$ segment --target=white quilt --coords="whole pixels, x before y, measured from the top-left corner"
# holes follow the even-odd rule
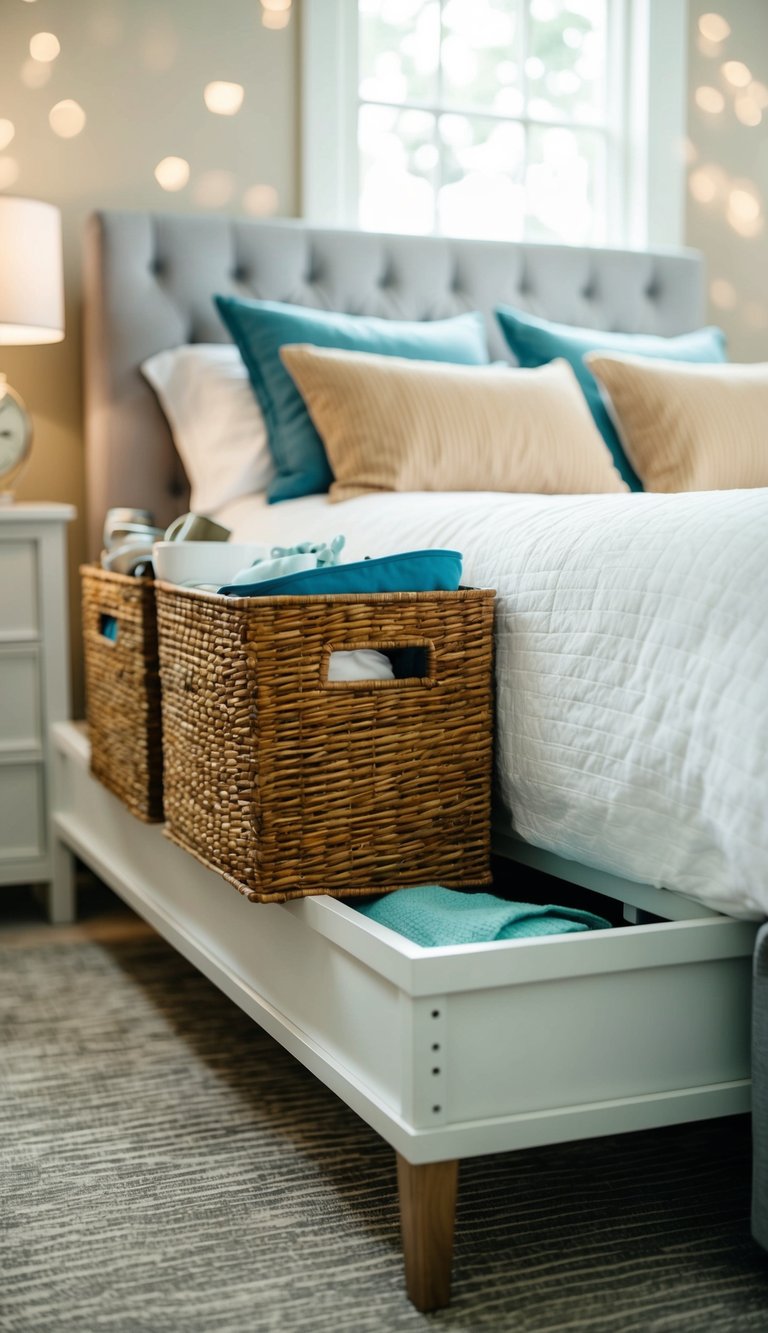
[[[334,506],[318,496],[267,507],[260,497],[248,497],[219,512],[237,539],[288,543],[345,533],[348,559],[434,545],[462,551],[465,583],[497,588],[497,681],[499,794],[514,830],[532,844],[630,879],[683,892],[735,916],[760,917],[768,913],[768,490],[670,495],[562,496],[439,493],[369,496]]]

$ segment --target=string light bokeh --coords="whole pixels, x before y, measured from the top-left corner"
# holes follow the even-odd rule
[[[705,246],[714,226],[730,232],[738,249],[717,246],[718,265],[732,269],[729,275],[715,271],[709,285],[709,302],[719,312],[737,321],[752,334],[763,333],[768,326],[768,305],[744,278],[759,259],[750,259],[752,243],[765,232],[765,205],[762,188],[753,175],[760,177],[762,126],[768,107],[768,88],[754,73],[749,61],[758,58],[759,45],[752,54],[736,48],[739,41],[726,17],[718,12],[701,13],[695,24],[697,50],[704,60],[707,73],[693,90],[693,102],[700,115],[700,148],[689,162],[688,191],[699,212],[701,235],[695,240]],[[738,151],[728,150],[727,167],[712,157],[725,150],[726,135],[735,133],[746,137],[732,141]]]
[[[290,21],[292,0],[261,0],[261,22],[266,29],[277,30],[286,28]]]

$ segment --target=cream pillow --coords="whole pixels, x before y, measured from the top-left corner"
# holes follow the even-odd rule
[[[768,486],[768,364],[697,364],[650,360],[639,357],[614,357],[597,352],[586,355],[585,362],[609,398],[608,405],[623,446],[646,491],[669,492],[750,488]]]
[[[598,432],[570,367],[562,359],[533,370],[493,366],[471,367],[291,344],[280,349],[282,360],[294,380],[324,444],[335,480],[330,490],[330,500],[343,500],[374,491],[503,491],[557,493],[619,492],[626,489]]]

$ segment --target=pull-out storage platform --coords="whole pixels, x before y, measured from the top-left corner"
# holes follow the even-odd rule
[[[446,1301],[450,1251],[451,1163],[462,1157],[740,1112],[749,1109],[749,1029],[751,956],[756,926],[709,913],[672,895],[654,894],[654,912],[668,895],[676,919],[566,936],[425,950],[361,916],[346,903],[322,897],[256,907],[162,836],[160,827],[141,827],[89,773],[87,739],[82,729],[66,724],[56,729],[58,799],[55,820],[61,874],[66,876],[68,851],[74,852],[207,976],[316,1074],[398,1151],[409,1292],[423,1309]],[[425,1229],[437,1239],[431,1249],[422,1245]],[[628,903],[637,899],[637,886],[628,886]]]

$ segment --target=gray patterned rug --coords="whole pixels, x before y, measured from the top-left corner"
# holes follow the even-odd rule
[[[469,1161],[461,1170],[453,1308],[428,1318],[413,1311],[403,1291],[392,1153],[369,1129],[158,938],[133,938],[15,944],[0,949],[0,1182],[3,1194],[0,1246],[0,1330],[7,1333],[258,1333],[263,1330],[359,1333],[437,1328],[463,1333],[510,1329],[518,1333],[657,1333],[768,1329],[768,1262],[749,1239],[749,1125],[737,1119]]]

